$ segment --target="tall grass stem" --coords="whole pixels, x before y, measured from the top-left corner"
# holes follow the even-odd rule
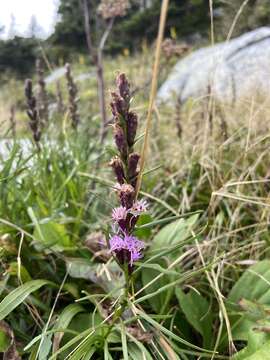
[[[167,14],[168,10],[169,0],[163,0],[161,10],[159,25],[158,35],[156,48],[154,65],[153,70],[149,103],[146,122],[146,127],[144,140],[142,148],[141,155],[140,171],[138,176],[138,180],[136,186],[136,199],[140,190],[142,179],[146,158],[150,132],[151,126],[152,114],[157,90],[158,80],[158,76],[160,61],[161,52],[162,44],[166,22]]]

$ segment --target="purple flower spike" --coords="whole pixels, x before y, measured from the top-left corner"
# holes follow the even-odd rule
[[[115,253],[120,263],[123,263],[127,261],[130,266],[132,266],[135,261],[139,260],[142,256],[141,251],[145,248],[145,244],[141,241],[136,238],[135,236],[125,235],[124,238],[118,235],[114,235],[110,240],[110,250]]]

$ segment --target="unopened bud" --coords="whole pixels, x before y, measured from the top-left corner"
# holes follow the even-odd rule
[[[133,112],[129,112],[127,115],[127,138],[128,144],[129,146],[133,146],[134,144],[136,134],[138,125],[138,119],[137,115]]]
[[[128,109],[128,105],[125,100],[121,96],[114,92],[112,92],[111,95],[113,100],[111,103],[112,114],[116,117],[120,114],[120,115],[125,116]]]
[[[123,73],[121,73],[117,78],[116,83],[119,90],[119,93],[122,98],[128,103],[129,103],[130,99],[130,86],[125,74]]]
[[[110,165],[113,169],[116,176],[116,178],[119,184],[124,184],[125,178],[123,166],[122,162],[119,157],[115,157],[111,160]]]
[[[140,158],[140,155],[137,153],[133,153],[129,155],[128,164],[128,172],[129,178],[133,186],[136,184],[136,178],[138,174],[137,167],[138,167],[138,163]]]
[[[132,185],[127,184],[123,184],[120,189],[119,191],[119,195],[121,203],[121,205],[128,209],[129,209],[132,207],[135,197],[135,190]]]
[[[125,136],[124,130],[117,124],[115,124],[114,127],[114,137],[116,145],[121,155],[121,156],[126,157],[127,153],[127,142]]]

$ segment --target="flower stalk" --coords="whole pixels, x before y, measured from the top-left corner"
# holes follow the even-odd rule
[[[69,63],[68,62],[65,66],[66,72],[65,72],[67,83],[68,94],[69,110],[70,115],[71,119],[72,127],[76,130],[80,122],[80,117],[78,111],[78,100],[79,102],[78,94],[78,90],[74,80],[71,72],[71,68]]]
[[[42,132],[41,129],[41,124],[37,107],[37,103],[36,98],[33,93],[33,88],[32,81],[31,79],[27,79],[25,83],[25,95],[27,103],[27,114],[29,118],[29,126],[33,136],[33,138],[38,150],[40,150],[40,141]]]
[[[141,214],[147,210],[147,203],[143,200],[136,200],[135,195],[135,191],[139,169],[140,155],[134,151],[134,146],[138,123],[138,115],[130,110],[130,104],[131,98],[130,85],[124,73],[118,75],[116,82],[117,91],[111,93],[112,98],[111,107],[114,120],[113,129],[115,144],[119,154],[113,158],[110,163],[115,175],[117,182],[116,189],[118,196],[120,205],[112,210],[113,230],[114,234],[109,239],[110,250],[113,254],[126,275],[127,286],[129,287],[129,276],[133,270],[134,263],[141,258],[145,244],[133,235],[135,226]]]
[[[43,127],[48,124],[49,119],[48,102],[48,97],[46,88],[46,84],[44,78],[44,71],[41,59],[37,59],[36,63],[37,81],[37,106],[39,117],[41,124]]]

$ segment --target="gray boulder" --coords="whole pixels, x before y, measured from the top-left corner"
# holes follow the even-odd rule
[[[159,90],[157,98],[158,102],[163,102],[172,103],[176,98],[184,102],[190,98],[197,99],[206,96],[209,92],[209,88],[216,99],[220,101],[232,103],[243,97],[252,95],[258,92],[263,93],[269,93],[270,87],[270,27],[262,27],[229,41],[197,50],[176,64],[168,78]]]

